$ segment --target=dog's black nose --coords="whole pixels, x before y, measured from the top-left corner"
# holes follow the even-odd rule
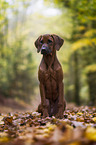
[[[41,50],[41,54],[46,54],[47,52],[46,47],[42,47]]]

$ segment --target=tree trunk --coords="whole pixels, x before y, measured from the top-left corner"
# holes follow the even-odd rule
[[[75,87],[74,94],[74,99],[76,100],[74,100],[77,105],[80,105],[80,98],[79,94],[80,90],[79,83],[79,70],[78,66],[79,68],[78,59],[78,54],[76,50],[74,53],[74,83]]]
[[[90,103],[89,104],[93,106],[94,105],[96,105],[96,72],[89,72],[87,75],[87,79],[89,87]]]

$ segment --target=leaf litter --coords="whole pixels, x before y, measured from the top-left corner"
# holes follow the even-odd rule
[[[13,114],[9,113],[5,115],[1,114],[0,119],[0,145],[47,145],[96,145],[96,107],[80,106],[82,107],[79,107],[67,108],[64,113],[64,118],[62,119],[55,118],[54,116],[50,117],[42,118],[41,114],[37,112],[22,112],[24,113],[17,112]]]

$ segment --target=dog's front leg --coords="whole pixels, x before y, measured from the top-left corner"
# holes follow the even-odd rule
[[[58,113],[56,115],[57,118],[63,118],[64,106],[64,97],[63,99],[64,95],[63,84],[63,82],[60,82],[59,85],[59,92],[58,105]]]
[[[48,105],[46,101],[45,92],[45,88],[43,84],[44,83],[40,83],[40,89],[41,99],[41,103],[42,107],[43,117],[45,117],[49,116],[48,113]]]
[[[58,78],[58,92],[59,90],[58,95],[59,93],[58,100],[58,113],[56,115],[57,118],[63,118],[63,115],[64,109],[66,106],[66,104],[64,98],[64,90],[63,77],[63,73],[61,68],[59,71],[58,69],[58,76],[57,74]]]

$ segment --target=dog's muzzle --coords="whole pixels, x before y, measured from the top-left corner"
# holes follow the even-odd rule
[[[41,54],[42,54],[46,55],[51,53],[52,51],[46,46],[42,46],[41,50]]]

